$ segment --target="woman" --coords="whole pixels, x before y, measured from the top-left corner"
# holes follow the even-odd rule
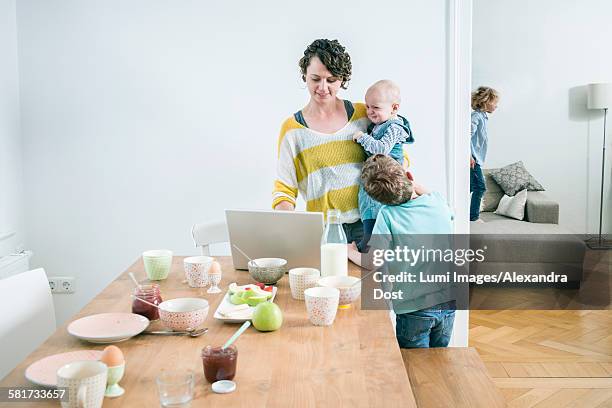
[[[340,99],[337,95],[340,88],[345,89],[351,75],[351,63],[349,55],[337,40],[318,39],[308,46],[299,62],[303,79],[310,94],[310,99],[307,105],[283,123],[278,143],[278,158],[277,177],[273,194],[273,208],[280,210],[294,210],[298,191],[305,198],[307,211],[320,211],[326,213],[330,209],[340,210],[340,217],[349,242],[362,240],[363,229],[360,219],[357,199],[360,173],[365,154],[360,145],[353,142],[352,135],[357,131],[366,132],[368,122],[365,105]]]

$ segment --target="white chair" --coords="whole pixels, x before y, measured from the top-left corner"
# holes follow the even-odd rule
[[[41,268],[17,274],[0,280],[0,308],[2,315],[0,319],[0,379],[5,376],[29,354],[44,342],[56,329],[56,324],[53,300],[47,277],[44,270]]]
[[[191,232],[194,243],[196,247],[200,247],[203,255],[211,256],[210,244],[229,243],[229,235],[226,223],[223,221],[214,221],[212,222],[193,224]]]

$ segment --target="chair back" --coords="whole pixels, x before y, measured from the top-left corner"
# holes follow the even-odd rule
[[[201,248],[203,256],[204,255],[210,256],[210,245],[213,244],[229,242],[229,235],[227,225],[224,221],[214,221],[205,223],[195,224],[192,227],[192,236],[195,246]]]
[[[2,315],[0,323],[0,379],[5,376],[29,354],[43,343],[56,329],[56,324],[53,300],[47,276],[43,268],[37,269],[17,274],[0,280],[0,308]]]

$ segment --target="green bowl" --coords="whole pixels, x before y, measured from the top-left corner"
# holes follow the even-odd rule
[[[258,282],[270,285],[277,283],[284,275],[288,271],[286,259],[276,258],[258,258],[248,262],[248,269],[251,277]]]
[[[147,274],[148,279],[154,281],[163,280],[167,278],[171,268],[172,260],[172,251],[166,250],[151,250],[149,251],[145,251],[142,256],[145,270]]]

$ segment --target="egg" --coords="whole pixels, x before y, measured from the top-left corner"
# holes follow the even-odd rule
[[[217,261],[213,261],[209,269],[209,274],[221,274],[222,272],[220,264]]]
[[[122,351],[116,346],[112,345],[106,347],[103,351],[101,356],[100,361],[104,363],[109,367],[113,367],[118,366],[123,364],[125,360]]]

